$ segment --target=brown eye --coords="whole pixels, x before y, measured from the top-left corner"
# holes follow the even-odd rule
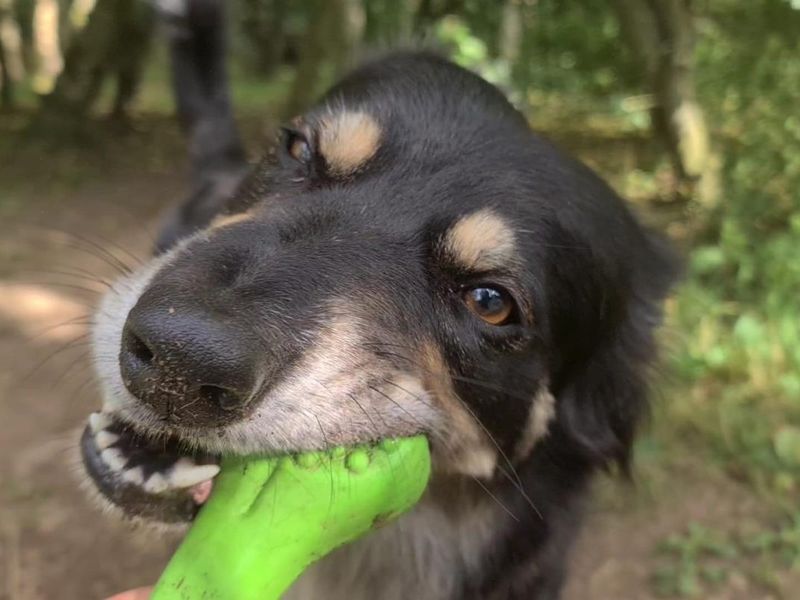
[[[501,288],[489,287],[473,287],[464,291],[464,300],[467,306],[470,310],[484,321],[492,325],[498,326],[506,324],[510,320],[513,315],[514,309],[514,302],[508,293]]]
[[[291,142],[288,149],[290,155],[296,160],[304,164],[310,162],[311,158],[311,151],[308,142],[303,138],[296,136]]]
[[[294,160],[303,164],[310,164],[313,155],[310,144],[304,135],[298,131],[288,129],[284,129],[284,146],[287,154]]]

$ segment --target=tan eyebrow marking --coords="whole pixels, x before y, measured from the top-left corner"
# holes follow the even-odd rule
[[[330,170],[335,175],[347,175],[356,171],[375,155],[379,147],[381,132],[381,128],[372,116],[360,111],[343,111],[323,117],[320,122],[319,139],[319,149],[325,159]]]
[[[462,218],[449,229],[444,238],[443,248],[450,257],[464,267],[474,270],[489,270],[503,267],[517,258],[515,240],[513,231],[502,218],[490,209],[482,209]]]
[[[209,230],[213,230],[239,223],[250,221],[254,218],[253,212],[248,210],[248,211],[230,214],[222,214],[214,218],[208,228]]]

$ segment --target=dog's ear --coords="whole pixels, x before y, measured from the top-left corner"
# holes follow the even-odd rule
[[[566,234],[576,243],[567,245],[580,250],[561,251],[551,275],[555,297],[551,299],[551,327],[558,352],[554,352],[552,367],[552,390],[557,399],[558,424],[577,453],[594,464],[605,466],[615,462],[627,472],[636,426],[647,412],[648,371],[655,356],[655,330],[661,321],[663,301],[679,272],[679,263],[667,242],[644,230],[624,208],[622,218],[616,221],[617,229],[609,231],[600,239],[587,240],[587,232]],[[597,232],[590,226],[589,236]]]

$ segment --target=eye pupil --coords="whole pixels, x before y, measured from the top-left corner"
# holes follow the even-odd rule
[[[512,315],[514,306],[513,302],[507,292],[501,289],[483,286],[468,289],[465,295],[465,302],[468,308],[479,317],[486,322],[492,325],[501,325],[506,323]]]
[[[473,293],[476,304],[486,313],[494,313],[502,310],[504,304],[502,296],[498,291],[490,288],[476,288]]]
[[[289,152],[292,157],[301,162],[306,163],[311,160],[311,152],[308,143],[303,139],[297,136],[295,136],[291,141],[289,145]]]
[[[305,135],[301,131],[287,127],[281,127],[282,137],[282,143],[283,151],[287,157],[302,164],[307,165],[313,160],[313,152],[312,147]]]

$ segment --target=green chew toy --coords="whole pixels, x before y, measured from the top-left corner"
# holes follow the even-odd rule
[[[426,438],[419,436],[395,440],[385,440],[377,445],[302,454],[294,457],[252,458],[237,457],[223,460],[221,472],[215,479],[214,490],[155,587],[151,600],[276,600],[310,564],[341,545],[354,540],[412,507],[420,498],[427,484],[430,471],[430,457]]]

